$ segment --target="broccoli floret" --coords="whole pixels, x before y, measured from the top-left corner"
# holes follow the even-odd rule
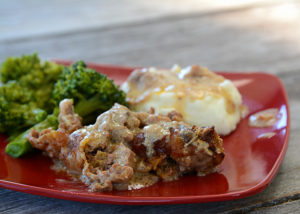
[[[75,111],[77,113],[83,118],[83,123],[87,124],[95,121],[96,117],[101,113],[111,108],[115,102],[126,106],[125,93],[119,89],[115,84],[104,75],[101,74],[92,69],[86,67],[86,63],[79,61],[65,68],[56,83],[52,92],[52,103],[56,106],[53,114],[48,115],[46,119],[33,127],[38,131],[47,128],[52,127],[53,129],[57,129],[58,123],[58,108],[60,101],[67,98],[69,99],[73,99]],[[14,157],[19,157],[32,149],[27,139],[28,130],[11,141],[6,148],[6,153]]]
[[[2,83],[6,83],[11,80],[20,80],[23,76],[27,76],[28,74],[32,73],[33,70],[39,70],[41,69],[40,60],[37,55],[38,54],[33,54],[31,55],[24,55],[21,57],[9,57],[2,63],[1,70],[1,81]]]
[[[0,133],[7,133],[12,134],[12,132],[16,133],[21,130],[32,126],[37,123],[41,121],[46,117],[48,113],[44,110],[38,107],[37,103],[34,100],[34,95],[33,91],[23,87],[17,82],[12,80],[0,86]]]
[[[126,97],[124,92],[120,90],[113,82],[104,75],[99,73],[92,69],[86,67],[86,64],[82,61],[78,61],[71,66],[64,69],[63,73],[60,75],[59,79],[55,85],[52,96],[52,97],[57,106],[60,101],[66,98],[73,99],[75,108],[75,112],[85,119],[86,118],[95,118],[101,113],[107,110],[112,107],[114,103],[118,103],[123,105],[127,105],[125,99]],[[85,123],[91,122],[84,120]]]
[[[7,133],[10,135],[21,131],[36,124],[40,122],[45,119],[47,115],[46,111],[35,106],[34,103],[21,104],[19,103],[7,101],[4,97],[5,96],[0,96],[0,121],[1,119],[0,128],[0,132],[3,133]]]
[[[0,74],[1,79],[0,90],[0,133],[7,133],[10,135],[22,132],[24,130],[45,119],[46,116],[53,111],[54,106],[50,99],[54,85],[63,69],[63,66],[48,62],[41,63],[36,53],[31,55],[25,55],[21,57],[9,57],[6,61],[2,63]]]
[[[22,87],[18,82],[14,80],[11,80],[5,84],[1,85],[0,86],[0,95],[4,97],[8,102],[15,102],[20,103],[22,104],[31,102],[34,98],[34,91],[31,90],[25,87]]]
[[[9,57],[2,63],[1,68],[1,82],[6,83],[11,80],[15,80],[19,82],[23,86],[37,89],[42,86],[46,83],[50,82],[55,83],[58,77],[61,73],[63,66],[55,63],[46,61],[47,62],[42,63],[38,57],[37,53],[30,55],[24,55],[21,57]]]
[[[52,111],[54,106],[50,100],[54,84],[57,81],[58,77],[62,72],[64,66],[54,63],[45,61],[47,62],[42,63],[38,57],[36,53],[30,55],[24,55],[21,57],[9,57],[6,61],[2,63],[0,75],[2,86],[8,88],[7,84],[14,82],[14,87],[20,88],[22,90],[17,90],[13,88],[7,92],[9,99],[19,99],[19,94],[24,94],[27,98],[30,94],[30,99],[26,102],[34,102],[37,107],[45,110],[49,113]],[[14,98],[17,94],[18,98]]]

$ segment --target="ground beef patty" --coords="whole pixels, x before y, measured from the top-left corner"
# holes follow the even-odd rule
[[[159,180],[168,181],[174,180],[187,173],[196,172],[202,175],[212,172],[222,161],[224,157],[224,150],[222,146],[222,139],[218,136],[213,127],[201,127],[191,126],[181,121],[180,114],[173,112],[166,116],[156,115],[153,108],[150,113],[142,112],[133,112],[124,106],[116,104],[108,111],[98,116],[95,124],[81,128],[81,118],[74,112],[71,100],[64,100],[60,103],[59,130],[47,129],[40,132],[33,130],[29,133],[28,139],[33,147],[43,150],[51,157],[60,160],[70,173],[77,174],[81,181],[90,187],[91,191],[110,191],[114,189],[122,190],[139,188],[151,185]]]

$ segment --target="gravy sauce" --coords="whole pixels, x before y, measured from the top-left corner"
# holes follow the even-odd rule
[[[187,97],[188,97],[192,100],[199,100],[203,99],[208,95],[219,98],[220,97],[224,97],[226,102],[226,109],[228,113],[234,113],[239,106],[234,105],[231,94],[222,87],[222,83],[226,80],[223,77],[212,72],[205,68],[196,65],[183,69],[175,66],[171,71],[167,70],[157,70],[153,68],[138,70],[127,80],[128,87],[127,96],[127,101],[132,105],[144,102],[152,95],[167,92],[173,92],[179,101]]]
[[[271,138],[277,134],[274,132],[265,132],[267,133],[263,133],[258,136],[259,139],[266,138],[268,139]]]
[[[254,127],[270,127],[276,124],[280,117],[279,110],[275,108],[270,108],[256,113],[250,116],[248,122],[249,126]]]

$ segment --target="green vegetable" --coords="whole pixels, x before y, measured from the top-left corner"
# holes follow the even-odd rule
[[[6,153],[15,158],[17,158],[23,155],[32,151],[33,151],[33,149],[30,143],[28,142],[27,137],[31,129],[29,129],[24,132],[20,134],[12,139],[10,138],[10,143],[6,146],[5,151]],[[58,115],[59,113],[58,108],[55,108],[54,112],[46,117],[46,119],[32,127],[33,128],[38,131],[42,131],[44,129],[52,127],[53,129],[57,129],[58,125]]]
[[[52,93],[51,101],[56,106],[53,114],[48,115],[46,119],[32,128],[34,128],[39,131],[46,128],[51,127],[57,130],[58,120],[58,106],[60,101],[66,98],[73,99],[74,103],[75,112],[79,114],[83,119],[83,123],[87,124],[95,121],[96,117],[101,113],[111,108],[114,103],[126,105],[125,98],[125,93],[118,88],[114,83],[105,76],[92,69],[86,67],[85,62],[79,61],[69,67],[65,68],[56,83]],[[11,141],[6,148],[6,153],[14,157],[19,157],[29,152],[31,148],[27,138],[28,130],[23,133]]]
[[[95,120],[98,115],[103,112],[111,108],[115,102],[126,106],[125,93],[118,88],[113,82],[104,75],[101,74],[92,69],[86,67],[85,63],[82,61],[78,61],[69,67],[65,69],[56,84],[52,94],[52,97],[56,105],[58,105],[60,101],[66,98],[70,98],[74,100],[75,112],[79,114],[83,119],[92,117]],[[95,121],[84,121],[84,123],[89,123]]]
[[[63,66],[48,62],[42,63],[36,54],[27,55],[17,58],[9,57],[6,61],[2,63],[0,73],[1,82],[0,85],[0,133],[7,133],[14,136],[26,129],[45,119],[48,114],[52,112],[54,105],[50,98],[55,83],[62,72]]]

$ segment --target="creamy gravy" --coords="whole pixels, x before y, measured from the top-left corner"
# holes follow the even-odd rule
[[[235,106],[233,99],[230,93],[221,86],[225,80],[223,77],[212,72],[205,68],[195,65],[181,70],[179,67],[174,67],[171,71],[167,70],[157,70],[153,68],[140,70],[130,76],[127,82],[128,86],[127,96],[127,100],[132,106],[146,101],[152,95],[157,95],[162,93],[171,92],[176,96],[177,100],[184,100],[187,96],[192,100],[199,100],[203,99],[208,95],[218,98],[224,97],[226,102],[226,109],[228,113],[234,113],[239,106]],[[176,109],[183,109],[182,105],[186,102],[176,102]]]
[[[249,126],[254,127],[270,127],[276,124],[280,117],[279,110],[275,108],[270,108],[256,113],[250,116],[248,122]]]

